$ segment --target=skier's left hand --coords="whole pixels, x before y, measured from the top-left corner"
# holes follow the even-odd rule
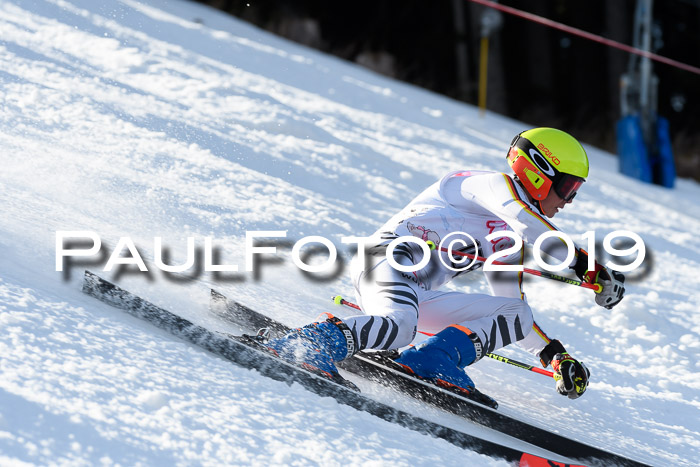
[[[590,372],[584,364],[572,358],[567,352],[556,354],[551,362],[554,373],[554,378],[556,382],[556,389],[560,394],[568,396],[571,399],[575,399],[583,395],[587,388],[590,375]]]
[[[583,278],[585,282],[593,283],[602,286],[602,290],[596,293],[595,300],[597,304],[608,309],[612,308],[622,300],[625,290],[624,282],[625,278],[623,274],[617,271],[605,267],[597,263],[595,270],[586,272]]]
[[[625,288],[624,284],[625,278],[622,273],[607,268],[596,261],[595,266],[592,270],[587,270],[588,259],[588,253],[584,250],[577,250],[576,261],[572,267],[579,278],[588,283],[601,285],[602,289],[596,293],[595,300],[597,304],[606,308],[610,309],[620,302],[624,296]]]

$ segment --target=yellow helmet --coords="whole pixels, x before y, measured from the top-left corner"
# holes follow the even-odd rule
[[[587,155],[581,144],[573,137],[567,133],[557,129],[541,127],[525,131],[517,135],[511,143],[507,158],[509,164],[525,189],[537,202],[546,198],[552,187],[560,198],[571,201],[589,173],[589,163]]]

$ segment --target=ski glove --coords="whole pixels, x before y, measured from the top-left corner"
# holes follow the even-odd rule
[[[625,290],[624,281],[625,279],[623,274],[605,267],[596,262],[593,270],[587,270],[588,258],[588,254],[585,250],[579,249],[576,255],[576,262],[572,267],[579,278],[585,282],[593,284],[598,284],[602,286],[602,290],[596,293],[595,300],[597,304],[606,308],[610,309],[622,300]]]
[[[554,371],[554,378],[556,382],[556,390],[561,394],[567,396],[571,399],[575,399],[583,395],[587,388],[590,375],[590,372],[584,364],[572,358],[567,352],[556,354],[552,361],[552,367]]]
[[[597,304],[608,309],[611,309],[622,300],[625,290],[624,282],[625,278],[622,273],[604,267],[596,263],[596,270],[587,272],[584,276],[584,280],[587,282],[601,284],[602,290],[596,293],[595,300]]]
[[[556,389],[560,394],[565,395],[572,399],[580,397],[586,390],[590,373],[584,364],[572,358],[566,350],[559,340],[554,339],[549,342],[539,354],[540,359],[543,367],[547,367],[551,362],[554,373],[554,378],[556,382]]]

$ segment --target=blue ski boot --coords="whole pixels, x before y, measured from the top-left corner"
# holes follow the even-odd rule
[[[477,390],[472,380],[463,369],[482,357],[482,347],[481,342],[477,335],[467,328],[457,325],[453,325],[448,327],[416,346],[402,352],[395,362],[402,366],[406,371],[430,382],[475,401],[493,408],[498,407],[495,400]]]
[[[353,355],[357,351],[356,341],[349,327],[339,319],[328,313],[324,313],[329,318],[324,321],[312,323],[303,327],[291,331],[283,337],[271,340],[264,345],[280,358],[320,375],[345,385],[346,381],[339,374],[334,362],[340,361]]]

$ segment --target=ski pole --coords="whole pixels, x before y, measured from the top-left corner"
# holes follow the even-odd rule
[[[523,267],[523,272],[533,275],[561,282],[593,290],[597,293],[602,292],[602,285],[597,283],[593,284],[588,283],[578,280],[554,274],[544,271]],[[456,251],[451,251],[441,246],[440,251],[450,253],[484,262],[488,259],[478,255],[477,255]],[[510,264],[494,260],[491,264],[500,265],[510,265]],[[428,244],[431,249],[435,249],[436,247],[434,243],[428,240]]]
[[[553,372],[520,362],[507,357],[491,353],[487,353],[486,356],[501,362],[509,364],[513,366],[547,376],[553,378]],[[340,295],[333,296],[334,303],[338,305],[343,305],[362,311],[359,306],[346,300]],[[417,331],[420,333],[429,336],[433,336],[434,334],[422,331]]]
[[[554,376],[553,372],[548,370],[543,369],[536,366],[530,365],[499,355],[491,353],[487,353],[486,356],[491,358],[514,366],[523,369],[527,370],[547,376],[553,378]]]

